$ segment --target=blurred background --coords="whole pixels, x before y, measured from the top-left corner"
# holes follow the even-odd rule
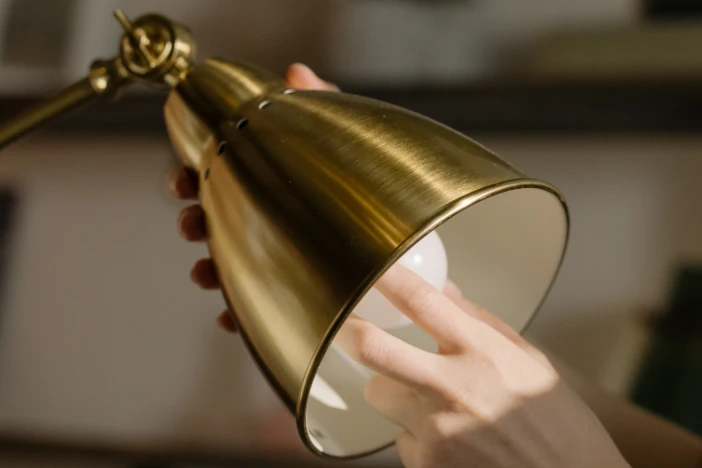
[[[348,91],[381,99],[418,111],[470,135],[533,177],[549,180],[563,190],[572,211],[572,236],[563,268],[542,311],[528,331],[529,338],[600,386],[702,434],[702,122],[702,2],[690,0],[533,0],[256,0],[0,0],[0,121],[84,75],[93,58],[114,56],[120,31],[111,11],[121,7],[131,18],[153,10],[189,24],[200,46],[200,58],[215,55],[250,61],[282,73],[291,62],[303,62]],[[6,149],[0,163],[0,467],[68,466],[105,467],[287,466],[318,466],[301,450],[293,422],[261,377],[238,338],[220,332],[213,320],[225,306],[219,294],[199,291],[187,278],[192,262],[207,254],[204,246],[182,243],[175,229],[180,204],[166,198],[163,179],[176,162],[163,129],[163,92],[137,88],[121,101],[92,106]],[[399,466],[395,454],[390,450],[360,462],[359,466]]]

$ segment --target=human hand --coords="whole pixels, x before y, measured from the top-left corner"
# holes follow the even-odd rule
[[[204,218],[204,212],[199,204],[195,204],[181,210],[178,220],[178,229],[181,236],[186,240],[192,242],[202,242],[207,240],[206,224]],[[182,167],[173,170],[168,177],[168,192],[175,198],[181,200],[198,200],[198,178],[194,171],[188,168]],[[287,86],[294,89],[338,91],[338,87],[321,79],[305,65],[299,64],[293,64],[288,69],[286,75]],[[197,261],[190,272],[191,280],[203,289],[219,289],[220,285],[212,258],[204,258]],[[236,332],[236,326],[230,313],[226,310],[219,315],[217,320],[220,327],[229,332]]]
[[[397,264],[390,269],[375,286],[394,305],[431,336],[439,346],[437,354],[418,349],[359,318],[349,317],[337,336],[338,343],[357,361],[378,372],[366,387],[365,396],[369,403],[387,418],[405,429],[397,440],[397,452],[407,468],[479,467],[490,468],[545,468],[628,467],[612,440],[590,409],[562,381],[545,356],[495,316],[463,299],[455,286],[450,286],[444,295],[411,271]]]

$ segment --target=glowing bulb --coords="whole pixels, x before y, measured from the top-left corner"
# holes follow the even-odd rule
[[[432,232],[417,243],[400,258],[399,263],[422,277],[435,288],[442,290],[446,286],[448,268],[445,249],[441,240],[436,232]],[[407,317],[398,310],[381,294],[374,288],[367,293],[354,310],[354,314],[384,329],[398,328],[413,323]]]

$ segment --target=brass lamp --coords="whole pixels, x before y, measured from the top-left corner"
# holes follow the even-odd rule
[[[200,174],[200,201],[206,213],[210,252],[215,262],[226,299],[246,343],[265,376],[296,417],[301,438],[314,454],[335,458],[351,458],[370,454],[392,444],[401,430],[365,403],[362,390],[373,372],[351,359],[334,341],[337,331],[352,312],[419,348],[435,350],[432,340],[382,298],[372,285],[398,260],[440,289],[450,275],[465,295],[522,332],[546,295],[561,263],[569,228],[567,207],[555,187],[529,178],[474,141],[434,121],[386,103],[344,93],[287,89],[283,79],[248,64],[216,59],[195,63],[193,42],[187,29],[159,15],[145,15],[131,22],[119,11],[115,14],[125,30],[116,59],[94,62],[88,77],[65,90],[55,98],[0,126],[0,148],[47,120],[96,97],[116,97],[128,84],[139,81],[170,88],[164,115],[172,145],[182,161]]]

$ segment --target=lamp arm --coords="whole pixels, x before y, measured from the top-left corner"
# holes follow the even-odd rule
[[[120,51],[116,58],[95,61],[91,66],[87,77],[71,85],[53,97],[7,121],[0,123],[0,150],[23,136],[32,130],[96,98],[118,98],[126,86],[135,81],[174,87],[187,72],[194,54],[195,46],[187,29],[159,15],[144,15],[133,23],[119,10],[114,13],[124,30],[120,43]]]
[[[64,89],[56,95],[25,111],[5,122],[0,123],[0,150],[43,124],[63,115],[97,98],[118,98],[124,88],[131,82],[129,73],[122,63],[121,57],[109,60],[96,60],[91,66],[88,76]]]
[[[109,60],[96,60],[91,66],[88,76],[66,88],[53,97],[44,101],[36,106],[25,111],[5,122],[0,123],[0,150],[45,123],[63,115],[99,97],[117,99],[124,88],[131,82],[129,73],[123,65],[120,57]]]
[[[0,123],[0,150],[42,124],[71,110],[93,99],[97,94],[92,87],[88,78],[86,78],[68,87],[52,98],[43,102],[36,106],[23,112],[6,122]]]

